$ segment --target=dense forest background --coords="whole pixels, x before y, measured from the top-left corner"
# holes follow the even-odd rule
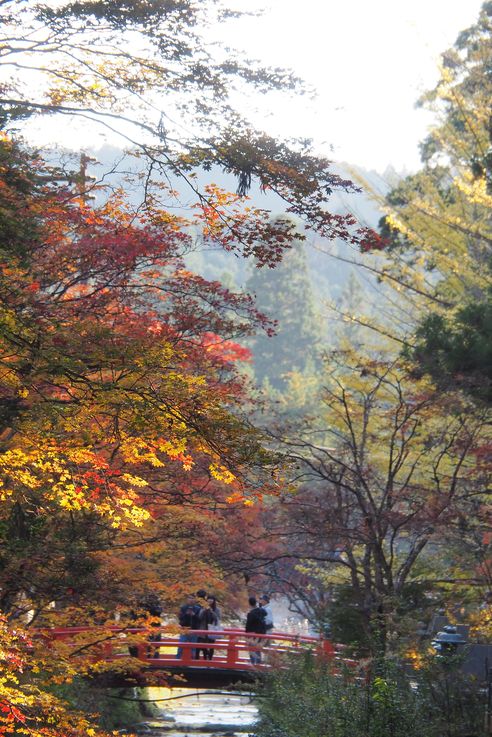
[[[377,296],[384,288],[377,276],[364,268],[364,255],[341,239],[327,241],[306,230],[304,241],[295,243],[278,267],[261,271],[255,265],[202,241],[198,232],[194,233],[195,243],[185,259],[189,268],[207,279],[223,283],[232,289],[246,291],[254,296],[258,308],[275,323],[275,336],[259,336],[247,343],[252,353],[252,366],[248,374],[260,388],[266,381],[268,390],[286,389],[290,374],[307,372],[312,377],[324,351],[334,349],[349,329],[341,314],[335,315],[331,308],[336,305],[342,313],[354,312],[363,303],[371,308],[377,301]],[[356,178],[362,182],[359,192],[334,192],[330,203],[332,211],[341,215],[348,212],[353,213],[359,223],[371,228],[376,228],[382,212],[369,190],[383,197],[396,182],[406,176],[388,168],[382,173],[360,169],[352,164],[335,164],[332,169],[343,178]],[[102,175],[105,185],[115,188],[122,187],[129,170],[140,171],[134,157],[113,146],[106,145],[97,150],[85,150],[90,159],[87,174],[94,179],[90,195],[98,201],[98,183]],[[253,185],[247,195],[251,205],[269,211],[273,219],[285,215],[284,204],[279,196]],[[212,171],[212,179],[223,191],[234,191],[237,185],[236,179],[217,168]],[[186,188],[176,179],[170,179],[176,194],[175,211],[184,213],[189,203]],[[80,152],[64,151],[56,154],[76,163]],[[140,205],[141,190],[127,190],[134,205]],[[205,172],[198,172],[197,186],[206,183]],[[374,266],[375,258],[372,254],[367,261]]]

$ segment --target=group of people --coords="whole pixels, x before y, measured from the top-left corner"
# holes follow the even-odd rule
[[[221,613],[215,597],[207,594],[205,590],[200,590],[195,594],[190,594],[185,604],[180,608],[178,617],[180,626],[190,630],[200,630],[210,632],[221,630]],[[215,643],[215,638],[212,634],[202,635],[197,635],[191,632],[185,632],[180,635],[180,642],[195,642],[202,647],[192,648],[192,658],[198,660],[202,652],[204,660],[212,660],[214,649],[209,645]],[[178,647],[177,658],[182,658],[183,649]]]
[[[201,590],[189,595],[186,602],[180,608],[178,618],[180,626],[185,630],[180,635],[180,642],[196,643],[197,647],[192,648],[192,659],[199,660],[202,653],[205,660],[212,660],[214,652],[213,646],[217,637],[215,633],[221,631],[221,613],[215,596],[207,594],[205,590]],[[245,632],[260,635],[268,634],[273,628],[273,615],[268,594],[263,594],[258,600],[253,596],[249,597],[249,603],[250,609],[247,614]],[[266,644],[265,637],[249,637],[248,641],[251,646],[250,659],[253,664],[260,664],[262,659],[261,647]],[[177,658],[181,659],[183,655],[183,647],[178,647]],[[199,636],[193,630],[203,631]]]

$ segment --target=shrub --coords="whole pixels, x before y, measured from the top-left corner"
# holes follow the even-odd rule
[[[459,672],[459,665],[449,660],[434,660],[417,673],[409,671],[403,664],[387,661],[372,664],[371,670],[362,675],[350,670],[333,669],[333,664],[317,660],[309,654],[292,662],[288,668],[271,675],[262,687],[259,709],[260,716],[256,732],[257,737],[465,737],[482,735],[484,728],[484,708],[485,696],[471,680]]]

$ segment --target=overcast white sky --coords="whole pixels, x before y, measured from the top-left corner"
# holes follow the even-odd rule
[[[430,120],[426,113],[415,109],[415,102],[421,92],[436,83],[439,54],[453,44],[459,32],[476,22],[482,0],[262,0],[249,0],[249,6],[267,8],[264,18],[238,22],[235,44],[246,48],[272,64],[291,67],[318,90],[318,100],[308,107],[304,101],[271,105],[271,119],[268,124],[283,134],[292,133],[325,141],[333,146],[333,158],[382,171],[389,163],[398,168],[418,168],[418,145]],[[328,146],[322,146],[328,154]]]
[[[415,109],[416,98],[437,81],[439,54],[453,44],[459,32],[477,20],[482,0],[228,0],[227,4],[240,8],[265,8],[261,18],[245,18],[230,23],[220,36],[227,45],[244,49],[250,57],[257,57],[269,65],[289,67],[319,91],[316,101],[310,103],[306,97],[294,100],[272,93],[260,99],[269,116],[252,114],[254,100],[239,101],[258,125],[270,133],[314,138],[317,150],[333,159],[382,171],[390,164],[400,171],[419,167],[418,142],[423,138],[430,119],[424,111]],[[51,130],[50,135],[63,145],[99,147],[104,142],[99,132],[84,141],[84,130],[66,123],[64,131]],[[47,127],[42,121],[39,125],[40,138],[46,140]],[[125,142],[113,140],[123,147]]]

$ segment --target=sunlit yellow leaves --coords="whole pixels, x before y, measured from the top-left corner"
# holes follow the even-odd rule
[[[469,618],[470,632],[472,638],[482,643],[492,643],[492,606],[489,600],[486,604],[482,605],[478,611],[472,613]]]
[[[210,474],[213,478],[226,484],[230,484],[236,479],[233,473],[223,465],[212,463],[209,467]]]
[[[135,476],[124,472],[121,476],[121,479],[126,482],[133,486],[138,487],[144,487],[148,485],[148,482],[144,479]]]
[[[460,177],[456,177],[455,182],[457,187],[466,197],[470,203],[474,203],[488,208],[492,208],[492,196],[487,191],[487,183],[484,177],[478,178],[474,178],[471,173],[464,171]],[[484,225],[477,221],[477,234]],[[466,225],[472,225],[468,223]]]
[[[91,69],[91,61],[87,56],[88,65],[84,68],[66,65],[58,67],[56,76],[57,80],[46,92],[47,102],[54,106],[79,102],[89,103],[94,102],[103,105],[115,100],[115,93],[106,82],[103,74],[97,72],[96,67],[92,75],[83,72]],[[120,64],[120,70],[125,66]]]
[[[61,508],[71,511],[90,510],[109,518],[113,526],[129,523],[139,525],[149,516],[148,512],[140,507],[136,489],[147,484],[144,480],[129,474],[120,475],[111,471],[100,457],[87,449],[65,447],[58,449],[53,444],[49,446],[23,450],[16,448],[0,454],[0,497],[4,500],[11,496],[21,499],[29,495],[30,491],[42,492],[47,503],[55,503]]]
[[[143,438],[131,437],[122,432],[120,447],[120,451],[123,459],[129,463],[146,463],[155,468],[161,468],[165,466],[165,457],[172,460],[180,461],[186,470],[190,469],[193,463],[191,457],[186,453],[187,441],[185,437],[169,440],[162,438],[156,438],[151,440],[147,440]]]
[[[404,654],[405,659],[409,662],[412,668],[416,670],[421,670],[426,663],[426,659],[424,654],[420,651],[415,648],[409,648]]]

